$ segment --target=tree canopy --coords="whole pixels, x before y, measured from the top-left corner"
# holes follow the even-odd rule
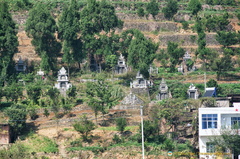
[[[177,1],[173,0],[169,0],[167,3],[167,6],[163,8],[163,12],[165,17],[168,19],[172,19],[175,14],[177,13],[178,9],[178,5]]]
[[[136,30],[135,29],[134,38],[133,37],[128,48],[128,64],[132,66],[135,69],[140,70],[140,73],[147,77],[149,76],[148,70],[149,68],[149,66],[153,61],[156,55],[156,52],[158,48],[158,44],[153,43],[151,40],[145,38],[143,34],[140,31]]]
[[[168,55],[170,55],[170,61],[171,65],[170,63],[171,72],[174,72],[175,70],[175,66],[181,62],[180,58],[182,58],[185,52],[182,48],[178,48],[178,44],[173,42],[170,42],[169,40],[167,50]]]
[[[158,13],[159,11],[158,2],[157,4],[156,0],[152,0],[147,4],[146,9],[146,10],[150,15],[151,13],[154,18]]]
[[[29,11],[29,15],[27,20],[25,29],[27,33],[28,36],[33,38],[32,43],[35,48],[36,52],[40,55],[42,59],[41,64],[41,68],[45,71],[55,70],[56,61],[56,57],[59,52],[60,52],[61,48],[61,47],[60,43],[56,41],[55,32],[57,31],[57,27],[56,23],[49,10],[43,3],[37,3],[34,7],[34,8]]]
[[[198,12],[202,9],[201,2],[200,4],[199,0],[190,0],[188,4],[188,8],[186,9],[190,10],[193,15],[197,16]]]
[[[13,54],[17,52],[18,42],[17,34],[16,29],[16,25],[12,18],[11,14],[9,13],[8,6],[7,2],[3,0],[0,0],[0,22],[1,20],[0,27],[0,85],[2,85],[4,81],[6,81],[10,75],[14,73],[14,69]]]
[[[69,65],[74,62],[78,62],[78,63],[82,62],[83,58],[85,57],[85,55],[82,51],[82,43],[80,37],[78,37],[78,33],[80,32],[80,14],[78,6],[76,2],[76,0],[71,0],[71,3],[69,7],[64,9],[58,21],[58,38],[62,40],[63,44],[63,51],[64,53],[63,58],[62,60],[66,63],[68,64],[68,74],[69,72]]]
[[[218,33],[217,31],[216,40],[222,45],[224,46],[222,47],[226,47],[237,44],[239,42],[240,42],[238,35],[239,36],[237,33],[233,32],[219,31]]]

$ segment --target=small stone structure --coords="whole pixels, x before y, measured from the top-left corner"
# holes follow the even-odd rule
[[[150,66],[149,70],[148,70],[150,75],[154,74],[158,74],[158,69],[159,68],[155,67]]]
[[[190,59],[191,59],[191,57],[189,53],[187,52],[189,51],[186,51],[183,57],[183,60],[186,61]]]
[[[0,124],[0,143],[1,145],[8,144],[11,142],[10,129],[10,128],[9,124]]]
[[[128,105],[140,105],[144,104],[144,102],[134,94],[131,92],[121,101],[121,104]]]
[[[130,87],[133,88],[149,88],[147,87],[152,86],[152,82],[145,79],[144,80],[142,73],[141,75],[139,71],[136,76],[136,80],[134,80],[134,81],[130,83]]]
[[[198,99],[199,95],[198,89],[192,84],[189,86],[188,92],[186,93],[188,93],[188,97],[194,99]]]
[[[118,62],[116,66],[115,67],[115,73],[118,74],[122,74],[127,72],[128,71],[128,67],[124,58],[122,55],[123,54],[121,54],[118,60]]]
[[[157,100],[163,100],[169,98],[168,86],[167,85],[164,79],[163,77],[159,87],[159,92],[157,96],[156,95]]]
[[[41,70],[37,71],[37,75],[42,76],[46,75],[43,73],[45,72],[40,69]]]
[[[58,77],[57,82],[59,83],[55,84],[55,87],[60,90],[61,94],[63,92],[65,92],[70,88],[72,87],[71,83],[69,83],[69,82],[66,69],[63,67],[58,71]]]
[[[17,73],[22,73],[20,72],[25,73],[27,70],[27,66],[25,62],[20,58],[22,57],[20,57],[15,66],[15,68]]]

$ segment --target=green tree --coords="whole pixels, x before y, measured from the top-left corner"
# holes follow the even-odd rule
[[[84,115],[81,119],[80,121],[74,123],[73,125],[74,129],[80,133],[81,133],[83,140],[84,141],[88,141],[88,136],[92,130],[94,130],[96,127],[94,123],[92,121],[88,120],[88,118]]]
[[[123,133],[127,125],[127,121],[126,118],[117,118],[116,120],[117,130],[121,132],[122,133]]]
[[[215,79],[211,79],[206,83],[207,87],[216,87],[217,89],[218,86],[217,81],[213,80]]]
[[[9,77],[11,75],[14,73],[14,69],[13,54],[17,52],[18,42],[16,27],[16,25],[12,18],[12,17],[8,9],[8,5],[7,1],[3,0],[0,0],[0,22],[1,20],[0,27],[0,85],[3,85],[3,81],[4,83]]]
[[[23,95],[23,87],[17,83],[11,83],[13,84],[9,85],[6,87],[4,89],[3,95],[5,96],[7,100],[11,100],[15,102],[17,102],[19,98],[21,98]]]
[[[28,36],[32,38],[32,43],[35,48],[36,51],[40,56],[42,58],[41,63],[41,68],[45,71],[55,70],[56,60],[57,54],[61,51],[61,46],[59,42],[57,42],[54,34],[57,30],[57,26],[53,17],[52,17],[48,8],[45,4],[41,3],[37,3],[34,7],[34,8],[29,11],[29,15],[27,19],[26,24],[25,30],[26,30]]]
[[[188,8],[186,9],[190,10],[193,15],[197,16],[198,12],[202,9],[201,2],[200,4],[199,0],[190,0],[188,4]]]
[[[22,130],[25,128],[26,124],[26,119],[27,115],[26,108],[20,105],[14,105],[5,110],[5,112],[4,112],[6,116],[8,116],[9,120],[8,118],[8,124],[9,122],[12,132],[13,136],[13,140],[15,140],[17,136],[17,135],[21,134]]]
[[[215,145],[215,149],[221,152],[226,152],[226,149],[230,149],[231,153],[234,155],[234,159],[237,159],[239,154],[240,154],[240,135],[238,134],[239,130],[238,131],[239,127],[238,124],[235,128],[231,129],[222,129],[220,133],[222,134],[218,137],[216,137],[210,138],[210,141]]]
[[[76,86],[73,86],[67,90],[67,93],[68,97],[73,98],[75,98],[77,94],[77,90]]]
[[[229,16],[228,13],[223,13],[225,14],[217,16],[215,15],[210,15],[206,17],[206,28],[209,32],[212,31],[221,31],[226,30],[227,27],[230,22],[228,19]]]
[[[140,70],[140,73],[144,75],[142,76],[148,77],[149,75],[149,71],[148,73],[149,66],[153,61],[156,55],[156,52],[158,48],[158,44],[153,43],[151,40],[145,38],[143,34],[139,31],[136,31],[134,35],[134,39],[131,40],[128,50],[128,64],[134,68]],[[136,62],[137,61],[139,62]]]
[[[78,62],[80,68],[80,64],[85,56],[82,51],[82,43],[80,38],[78,35],[78,34],[80,31],[80,14],[78,6],[76,2],[76,0],[71,0],[70,6],[68,8],[64,8],[63,12],[62,12],[58,21],[58,27],[59,25],[58,33],[58,37],[63,43],[63,51],[64,53],[63,58],[63,62],[67,63],[68,67],[68,74],[69,72],[69,68],[71,63],[76,62]]]
[[[182,99],[170,99],[164,102],[159,103],[158,107],[156,111],[158,116],[158,118],[163,119],[166,121],[166,125],[169,125],[168,130],[168,131],[172,129],[173,129],[173,132],[177,126],[178,125],[180,124],[180,120],[179,119],[183,116],[184,112],[184,111],[179,112],[179,110],[183,110],[184,108],[184,104]]]
[[[108,113],[108,110],[113,107],[112,106],[116,105],[118,100],[119,100],[119,96],[114,95],[113,93],[114,91],[115,93],[114,88],[101,78],[96,82],[88,82],[87,85],[86,93],[88,100],[87,102],[88,104],[94,112],[95,114],[96,122],[97,124],[97,115],[99,111],[102,113],[102,114],[104,118],[104,114]]]
[[[230,55],[225,55],[222,57],[216,58],[213,63],[211,67],[213,71],[216,71],[217,73],[217,80],[220,80],[220,76],[225,74],[223,73],[226,71],[231,71],[229,70],[233,69],[233,63]]]
[[[170,57],[170,66],[171,72],[174,72],[175,70],[176,65],[181,63],[180,57],[181,58],[182,58],[185,52],[182,48],[178,48],[178,44],[170,41],[168,42],[167,53]]]
[[[165,18],[170,19],[172,19],[175,14],[177,13],[178,9],[178,5],[177,1],[173,0],[169,0],[168,2],[167,0],[167,4],[166,7],[163,8],[163,11]]]
[[[7,147],[1,149],[0,152],[0,158],[5,159],[14,159],[12,158],[16,159],[31,158],[31,154],[29,153],[28,148],[24,145],[26,144],[22,143],[19,142],[17,143],[12,144]]]
[[[187,91],[188,87],[185,85],[181,83],[177,82],[174,83],[169,85],[170,90],[173,98],[175,98],[186,99],[187,97]]]
[[[98,58],[102,56],[98,54],[101,52],[102,54],[104,50],[109,52],[110,48],[103,49],[98,47],[101,47],[101,41],[99,41],[100,35],[99,37],[100,32],[105,32],[107,36],[108,32],[113,32],[116,28],[120,28],[123,26],[123,22],[117,17],[113,6],[108,3],[104,0],[100,2],[95,0],[89,0],[86,6],[82,9],[81,13],[80,26],[81,34],[81,38],[83,42],[83,49],[87,56],[89,62],[89,64],[92,58],[98,59]],[[96,52],[98,52],[98,53],[97,57],[95,56]]]
[[[154,18],[158,13],[159,11],[159,7],[157,6],[159,6],[157,2],[155,1],[157,0],[152,0],[147,4],[146,9],[146,10],[150,15],[151,13]]]
[[[42,87],[40,82],[36,83],[34,83],[27,85],[26,90],[27,90],[28,98],[30,99],[36,104],[38,103],[38,99],[39,100],[42,93]]]
[[[186,30],[189,28],[189,23],[185,21],[183,21],[182,23],[182,27],[185,31]]]
[[[226,47],[237,44],[239,42],[238,35],[237,33],[233,32],[219,31],[218,33],[217,31],[216,40],[222,45],[224,46],[222,47]]]
[[[155,121],[145,120],[144,119],[143,124],[144,140],[150,142],[148,141],[154,140],[154,138],[158,135],[159,135],[160,130],[157,122]],[[140,130],[138,131],[141,131],[141,126],[139,128]]]
[[[140,17],[144,17],[145,13],[144,14],[144,9],[141,7],[139,7],[137,11],[138,16]]]

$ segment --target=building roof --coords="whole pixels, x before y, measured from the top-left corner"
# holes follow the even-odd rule
[[[216,88],[214,87],[209,87],[211,88],[206,88],[206,90],[203,96],[204,97],[216,97]]]

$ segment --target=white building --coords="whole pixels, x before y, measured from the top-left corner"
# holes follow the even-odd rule
[[[233,128],[233,126],[237,124],[240,126],[240,107],[211,107],[206,108],[199,108],[199,158],[202,159],[224,158],[227,156],[220,156],[224,154],[222,153],[220,154],[215,152],[215,145],[211,142],[215,136],[216,137],[221,136],[221,132],[226,131],[224,132],[229,131]],[[232,156],[229,151],[225,152],[225,155],[230,155],[228,156],[233,157]]]

